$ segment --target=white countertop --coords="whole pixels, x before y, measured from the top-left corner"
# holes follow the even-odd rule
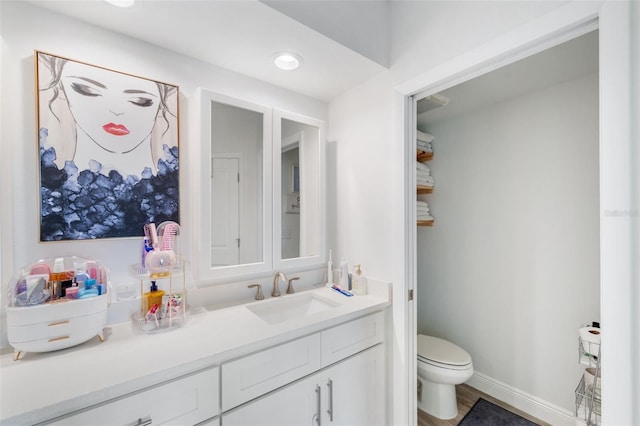
[[[25,353],[19,361],[13,361],[13,354],[5,350],[0,357],[0,422],[4,425],[37,423],[191,373],[239,356],[300,337],[385,308],[391,304],[389,284],[369,279],[369,295],[346,297],[326,287],[279,297],[292,299],[309,292],[331,300],[340,305],[331,309],[302,318],[269,325],[245,307],[252,304],[267,303],[271,299],[212,311],[192,312],[186,324],[182,327],[158,334],[135,334],[129,322],[104,328],[105,341],[101,343],[96,338],[75,347],[48,353]]]

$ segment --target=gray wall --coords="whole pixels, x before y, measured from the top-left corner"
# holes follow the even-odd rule
[[[476,371],[566,409],[573,410],[574,394],[582,369],[577,363],[577,330],[582,323],[599,319],[598,80],[595,74],[515,98],[431,126],[428,130],[436,137],[434,144],[435,158],[429,163],[435,180],[435,192],[427,197],[435,223],[434,228],[418,228],[418,332],[448,339],[471,353]]]

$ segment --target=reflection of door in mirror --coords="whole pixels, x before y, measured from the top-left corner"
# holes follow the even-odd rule
[[[262,183],[263,139],[263,114],[253,111],[217,102],[211,102],[211,154],[212,158],[211,189],[211,266],[225,266],[259,262],[263,260],[262,246],[263,224],[263,187]]]
[[[281,124],[282,144],[281,163],[281,197],[282,203],[281,216],[282,234],[281,259],[287,259],[318,255],[318,250],[320,202],[320,171],[318,162],[319,152],[319,128],[306,124],[282,118]]]
[[[282,213],[281,220],[282,230],[281,259],[295,258],[300,256],[300,200],[299,187],[296,189],[295,176],[293,172],[297,168],[299,174],[299,146],[302,138],[302,133],[298,133],[287,139],[282,140],[281,168],[281,175]],[[298,173],[298,187],[299,185],[299,175]]]
[[[211,187],[211,200],[215,200],[211,205],[212,236],[211,241],[211,266],[218,266],[235,265],[239,263],[239,250],[240,246],[239,231],[239,168],[240,160],[239,155],[220,158],[215,153],[212,160]]]

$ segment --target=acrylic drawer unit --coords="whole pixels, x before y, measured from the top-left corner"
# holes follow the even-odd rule
[[[21,269],[10,284],[7,302],[7,334],[9,343],[15,350],[14,359],[18,359],[23,352],[47,352],[66,348],[77,345],[97,336],[103,341],[102,333],[107,321],[107,313],[110,297],[108,290],[109,273],[107,269],[95,261],[77,257],[66,257],[39,260]],[[75,298],[79,292],[82,298]]]

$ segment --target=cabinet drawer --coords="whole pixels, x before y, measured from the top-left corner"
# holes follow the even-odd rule
[[[219,412],[218,402],[219,398],[219,371],[217,367],[178,379],[90,409],[58,419],[51,424],[60,426],[79,425],[123,425],[151,424],[176,425],[195,424],[216,416]]]
[[[227,410],[291,382],[320,368],[320,337],[317,333],[291,342],[287,343],[223,364],[221,373],[222,389],[222,411]]]
[[[323,367],[329,365],[381,342],[384,340],[384,312],[379,312],[335,327],[321,332],[321,361]]]

